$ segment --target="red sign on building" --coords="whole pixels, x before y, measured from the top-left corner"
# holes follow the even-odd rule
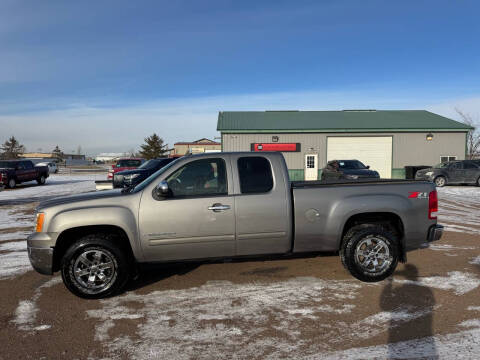
[[[300,152],[301,147],[299,143],[252,143],[251,146],[251,151],[259,152],[266,151],[290,152]]]

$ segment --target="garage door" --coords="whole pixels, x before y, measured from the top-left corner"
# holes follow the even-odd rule
[[[359,160],[366,165],[369,165],[371,169],[379,172],[381,178],[391,178],[392,162],[392,137],[328,137],[327,142],[327,161],[334,160],[342,160],[355,159]]]

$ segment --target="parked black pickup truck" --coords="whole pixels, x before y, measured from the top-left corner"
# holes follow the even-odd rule
[[[140,183],[147,178],[175,159],[173,158],[159,158],[149,160],[136,169],[126,170],[117,173],[113,175],[113,188],[122,188],[127,187],[134,186]]]
[[[49,170],[47,166],[34,166],[33,162],[29,160],[2,160],[0,163],[0,183],[2,183],[9,188],[15,188],[17,184],[30,181],[36,180],[39,185],[44,185],[49,175]]]

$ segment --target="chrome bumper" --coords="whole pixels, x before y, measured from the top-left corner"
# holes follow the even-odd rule
[[[36,271],[42,274],[49,275],[53,274],[53,247],[55,243],[55,233],[32,233],[27,240],[27,246],[29,259],[32,266]]]
[[[444,227],[441,225],[438,224],[434,225],[429,229],[427,241],[430,242],[436,241],[440,239],[442,236]]]
[[[53,248],[42,248],[28,247],[28,254],[30,262],[33,268],[38,272],[42,274],[49,275],[53,274]]]

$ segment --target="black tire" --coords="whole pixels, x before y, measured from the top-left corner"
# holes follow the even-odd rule
[[[446,185],[447,183],[446,178],[443,176],[437,176],[434,180],[436,187],[442,187]]]
[[[45,175],[41,175],[36,181],[37,181],[38,185],[44,185],[46,181]]]
[[[399,258],[399,250],[398,239],[395,235],[378,225],[372,224],[362,224],[354,227],[348,231],[344,237],[340,254],[342,263],[349,272],[356,278],[361,281],[368,282],[375,282],[383,280],[388,277],[395,271]],[[386,257],[385,259],[381,259],[380,268],[377,270],[373,262],[376,261],[378,266],[379,256]],[[373,252],[377,246],[381,246],[380,251]],[[373,249],[368,247],[367,242],[371,242],[371,246],[375,246]],[[370,264],[374,268],[368,268]],[[365,257],[362,253],[366,253]]]
[[[62,278],[65,285],[72,293],[82,298],[97,299],[108,297],[119,293],[124,287],[129,280],[131,265],[131,259],[127,256],[128,252],[122,247],[118,245],[120,240],[117,236],[110,234],[99,233],[84,236],[72,245],[66,252],[61,261],[61,268]],[[106,280],[101,280],[101,274]],[[89,281],[93,275],[93,282]]]
[[[10,178],[9,180],[8,178],[7,184],[6,184],[8,188],[12,189],[16,187],[17,183],[15,179],[14,178]]]
[[[476,186],[480,187],[480,177],[479,177],[476,182]]]

